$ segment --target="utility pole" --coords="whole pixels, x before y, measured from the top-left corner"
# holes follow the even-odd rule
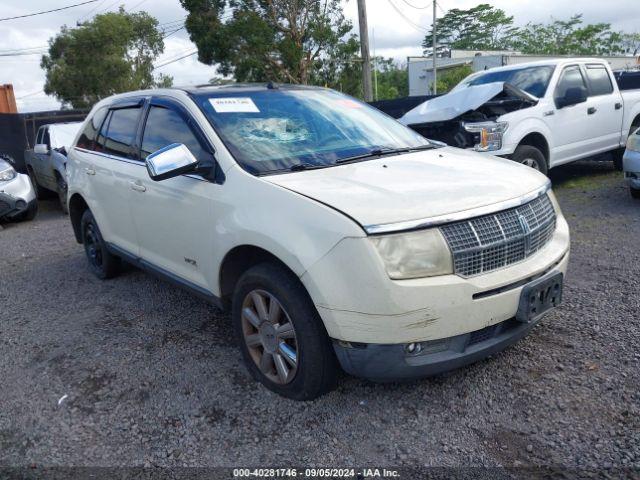
[[[357,4],[358,6],[359,27],[361,48],[363,81],[364,99],[365,101],[369,102],[373,100],[371,77],[371,66],[369,48],[368,32],[366,8],[366,0],[358,0]]]
[[[436,7],[437,3],[436,0],[433,0],[433,14],[432,41],[432,45],[433,51],[432,49],[433,61],[433,87],[432,92],[435,96],[437,93],[437,68],[436,61],[437,55],[436,50],[437,46],[436,23]]]

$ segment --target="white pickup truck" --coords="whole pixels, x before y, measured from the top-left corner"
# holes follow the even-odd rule
[[[400,121],[428,138],[442,141],[450,145],[509,158],[546,173],[550,168],[600,153],[613,151],[617,168],[621,167],[623,148],[629,134],[640,126],[640,89],[622,90],[616,77],[607,63],[601,59],[567,58],[548,60],[497,68],[472,74],[447,94],[424,102],[405,114]]]

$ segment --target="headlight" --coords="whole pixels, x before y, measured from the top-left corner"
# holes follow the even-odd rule
[[[384,262],[389,277],[393,279],[405,279],[436,276],[453,273],[452,257],[446,241],[438,229],[429,229],[419,231],[381,236],[371,237],[370,239],[377,249]]]
[[[0,181],[7,181],[11,180],[15,178],[17,174],[15,170],[11,167],[7,168],[7,169],[0,171]]]
[[[477,151],[483,152],[500,150],[502,147],[502,140],[504,132],[508,129],[508,122],[482,122],[480,123],[466,123],[463,125],[466,131],[476,134],[474,136],[477,142],[474,148]]]

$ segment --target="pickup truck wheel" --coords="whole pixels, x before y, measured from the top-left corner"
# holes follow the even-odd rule
[[[44,188],[40,186],[37,182],[36,176],[31,168],[27,168],[27,173],[35,192],[36,198],[39,200],[43,199],[46,195],[46,192]]]
[[[67,215],[69,214],[67,202],[67,195],[68,187],[66,181],[62,177],[58,176],[57,179],[57,192],[61,207],[64,214]]]
[[[296,400],[312,400],[334,388],[336,382],[337,366],[335,355],[330,341],[315,307],[298,279],[284,268],[273,263],[264,263],[247,270],[239,280],[233,296],[232,315],[236,336],[246,365],[253,378],[280,395]]]
[[[108,279],[117,275],[119,268],[119,259],[108,251],[97,224],[90,210],[86,209],[81,220],[81,226],[82,240],[90,268],[95,275],[101,279]]]
[[[547,162],[542,152],[536,147],[528,145],[519,145],[512,156],[512,160],[535,169],[546,175],[548,172]]]

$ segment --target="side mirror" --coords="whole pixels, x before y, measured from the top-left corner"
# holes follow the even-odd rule
[[[45,154],[45,155],[49,153],[49,149],[46,144],[36,144],[34,147],[34,153],[39,154]]]
[[[155,152],[149,155],[146,160],[146,165],[148,173],[151,179],[155,181],[159,181],[178,176],[196,169],[198,165],[198,161],[184,144],[174,143]]]
[[[575,105],[581,103],[587,102],[587,92],[586,88],[582,87],[573,87],[568,89],[565,93],[564,97],[560,97],[556,99],[556,104],[559,109],[562,108]]]

